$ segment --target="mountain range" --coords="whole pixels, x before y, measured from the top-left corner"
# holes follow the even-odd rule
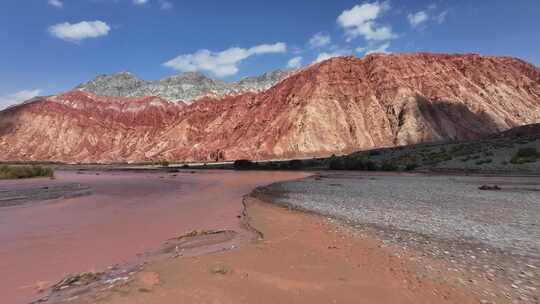
[[[154,96],[173,101],[181,101],[185,103],[189,103],[206,95],[212,95],[219,96],[235,94],[251,91],[261,91],[269,88],[279,81],[287,77],[291,73],[287,71],[277,70],[259,76],[247,77],[237,82],[226,82],[212,79],[199,72],[187,72],[183,74],[169,77],[156,81],[145,81],[128,72],[122,72],[110,75],[101,75],[90,81],[80,85],[75,89],[101,96],[126,97],[135,97]]]
[[[519,59],[471,54],[443,54],[417,53],[413,54],[373,54],[363,57],[337,57],[288,73],[279,72],[230,84],[212,80],[200,74],[190,73],[154,82],[143,81],[127,73],[99,77],[69,92],[55,96],[38,98],[0,112],[0,161],[41,160],[71,162],[139,162],[165,159],[179,161],[215,161],[241,159],[281,159],[350,153],[354,151],[419,143],[474,139],[520,126],[540,122],[540,68]]]

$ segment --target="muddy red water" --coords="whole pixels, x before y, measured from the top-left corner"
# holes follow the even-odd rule
[[[136,260],[138,255],[158,248],[166,240],[190,230],[221,229],[241,230],[238,216],[242,210],[242,196],[248,193],[255,187],[278,181],[303,177],[304,173],[280,172],[251,172],[206,171],[193,174],[108,172],[79,174],[72,172],[57,172],[55,181],[41,179],[18,181],[0,181],[0,190],[5,192],[17,189],[35,189],[58,186],[69,183],[76,183],[89,188],[92,194],[74,198],[30,201],[19,205],[0,208],[0,303],[27,303],[39,296],[38,290],[39,286],[49,286],[68,274],[103,269],[111,265]]]

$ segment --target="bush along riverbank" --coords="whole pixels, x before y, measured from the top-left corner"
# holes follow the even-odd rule
[[[54,171],[52,168],[40,166],[16,166],[0,165],[0,179],[20,179],[40,177],[50,177],[50,178],[54,177]]]

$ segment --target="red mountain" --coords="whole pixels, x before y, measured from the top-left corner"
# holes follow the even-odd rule
[[[205,97],[187,106],[152,97],[136,98],[101,97],[77,91],[49,98],[43,98],[0,112],[0,160],[49,160],[75,162],[141,161],[163,159],[202,161],[245,158],[258,159],[321,156],[385,146],[403,145],[429,141],[473,139],[523,125],[540,122],[540,69],[519,59],[473,55],[422,54],[404,55],[370,55],[362,58],[350,57],[334,58],[298,71],[264,92],[222,97]]]

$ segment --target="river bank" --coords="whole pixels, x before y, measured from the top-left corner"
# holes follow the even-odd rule
[[[453,175],[357,172],[330,172],[317,176],[290,182],[277,183],[257,190],[257,196],[283,206],[329,217],[358,231],[374,236],[385,244],[396,248],[396,254],[417,252],[419,262],[427,258],[440,262],[443,266],[434,268],[428,264],[424,270],[448,281],[474,291],[481,298],[498,303],[503,302],[538,303],[540,294],[540,227],[537,222],[540,217],[540,178],[532,176],[495,176],[475,175],[467,176]]]
[[[110,287],[95,289],[91,293],[73,294],[69,303],[106,303],[110,304],[131,303],[338,303],[426,303],[480,303],[479,299],[467,291],[417,274],[413,264],[405,257],[396,257],[391,248],[383,248],[379,242],[367,236],[355,235],[343,227],[330,223],[324,218],[302,213],[265,203],[253,197],[249,197],[245,200],[247,220],[252,227],[261,233],[261,239],[255,242],[247,243],[235,249],[197,256],[177,258],[171,257],[146,265],[129,280]]]

